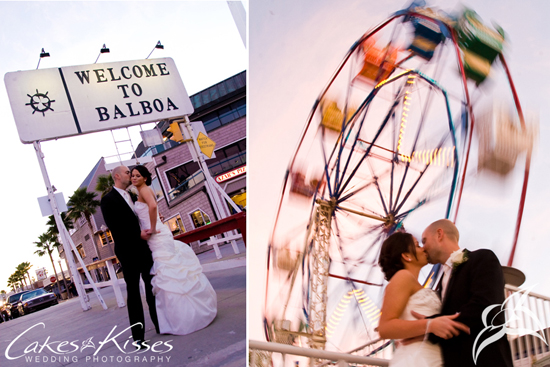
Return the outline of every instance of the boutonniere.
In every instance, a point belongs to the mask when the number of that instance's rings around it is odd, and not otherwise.
[[[470,252],[466,249],[462,250],[458,250],[452,253],[450,257],[450,258],[452,265],[452,269],[453,271],[457,269],[458,267],[459,266],[468,260]]]
[[[132,202],[136,202],[138,198],[138,194],[137,189],[133,186],[131,186],[131,187],[127,189],[127,191],[129,194],[132,201]]]

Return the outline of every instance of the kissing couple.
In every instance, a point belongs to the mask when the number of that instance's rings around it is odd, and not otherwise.
[[[111,171],[115,187],[101,199],[101,210],[106,223],[112,234],[115,244],[115,253],[121,265],[127,288],[127,306],[134,344],[142,349],[147,347],[143,344],[145,337],[145,322],[139,284],[141,276],[145,285],[145,293],[151,319],[158,334],[186,335],[209,325],[217,314],[217,295],[202,270],[199,260],[192,249],[187,244],[174,240],[171,231],[161,221],[158,214],[156,196],[150,185],[152,180],[150,172],[143,166],[136,166],[130,171],[126,166],[118,166]],[[126,189],[131,185],[137,188],[139,195],[135,203]]]
[[[506,335],[498,336],[499,327],[478,341],[478,337],[485,327],[482,316],[486,308],[493,305],[502,305],[504,301],[504,281],[502,269],[498,259],[491,250],[483,249],[471,252],[458,246],[459,231],[451,221],[443,219],[430,224],[422,234],[422,247],[410,233],[397,232],[388,237],[382,245],[379,262],[388,284],[385,291],[378,331],[382,339],[401,339],[390,363],[390,367],[487,367],[492,366],[513,367],[511,351]],[[442,263],[443,275],[434,290],[422,287],[418,281],[420,269],[429,263]],[[505,324],[504,313],[485,315],[492,325],[501,326]]]

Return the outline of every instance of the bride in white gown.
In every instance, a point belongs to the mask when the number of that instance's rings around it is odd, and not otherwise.
[[[418,319],[412,315],[411,310],[426,316],[440,314],[441,301],[435,291],[421,286],[418,281],[420,269],[428,263],[427,256],[414,237],[408,233],[396,232],[387,238],[382,245],[379,263],[389,283],[386,288],[378,330],[381,338],[386,339],[410,339],[405,343],[399,343],[390,364],[391,367],[439,367],[443,366],[441,351],[439,345],[430,343],[425,336],[430,332],[446,340],[459,334],[460,330],[468,332],[468,327],[458,322],[452,320],[459,315],[437,317],[432,319]]]
[[[147,242],[152,252],[154,264],[151,270],[153,291],[155,298],[160,334],[166,334],[185,335],[206,327],[213,321],[217,312],[217,295],[206,277],[202,272],[202,268],[198,259],[193,250],[185,243],[174,240],[171,231],[160,221],[157,210],[156,197],[153,191],[149,186],[151,181],[151,174],[144,166],[137,166],[132,171],[131,179],[132,183],[139,191],[139,199],[134,204],[134,209],[139,219],[141,230],[149,230],[152,234]]]

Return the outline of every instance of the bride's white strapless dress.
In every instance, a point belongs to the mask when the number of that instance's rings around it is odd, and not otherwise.
[[[180,335],[185,335],[206,327],[212,322],[217,313],[217,295],[206,277],[202,272],[202,268],[194,251],[185,243],[174,240],[172,234],[167,226],[163,224],[157,216],[156,228],[161,233],[153,234],[149,240],[148,244],[152,252],[154,264],[151,270],[152,277],[152,286],[155,297],[160,333]],[[136,201],[134,207],[140,223],[141,229],[150,229],[149,210],[147,204]]]
[[[391,367],[443,367],[443,362],[440,347],[426,340],[404,345],[400,345],[395,351],[392,359],[389,365]],[[417,320],[411,313],[412,310],[419,313],[427,316],[440,313],[441,307],[441,301],[436,292],[431,289],[425,288],[421,288],[409,298],[408,302],[400,318],[403,320]]]

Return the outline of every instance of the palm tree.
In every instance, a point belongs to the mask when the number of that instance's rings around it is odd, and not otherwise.
[[[32,281],[30,276],[29,271],[32,267],[33,266],[29,263],[31,262],[23,262],[17,266],[17,269],[21,271],[25,276],[26,274],[29,281],[29,283],[31,286],[33,282]]]
[[[57,236],[59,239],[59,232],[56,221],[55,220],[54,215],[49,215],[47,223],[48,229],[47,231],[52,234]],[[60,214],[62,222],[67,230],[70,230],[74,228],[74,224],[73,220],[69,218],[67,214],[65,212],[61,212]],[[63,245],[61,245],[61,249],[65,249]],[[67,247],[69,247],[69,252],[67,253],[71,253],[70,246]]]
[[[18,288],[21,288],[22,286],[21,279],[22,281],[21,275],[16,272],[14,272],[8,279],[8,285],[12,286],[12,288],[14,291]]]
[[[96,243],[91,219],[92,215],[96,213],[96,208],[100,205],[100,201],[96,200],[95,198],[97,194],[93,192],[87,192],[87,186],[76,190],[69,200],[67,204],[70,208],[68,212],[68,217],[74,220],[78,220],[83,215],[88,223],[91,234],[93,245],[95,246],[98,257],[100,260],[99,249]]]
[[[39,236],[39,241],[35,242],[34,243],[38,249],[34,253],[41,257],[48,253],[50,258],[54,272],[56,275],[57,285],[60,296],[61,294],[61,289],[59,284],[59,280],[57,278],[57,273],[53,259],[52,254],[54,250],[58,249],[61,244],[57,240],[57,236],[52,234],[47,231]]]
[[[15,276],[18,281],[23,285],[27,286],[25,275],[23,271],[19,268],[16,268],[16,270],[14,273]]]
[[[53,215],[49,215],[47,224],[48,228],[48,232],[59,235],[59,232],[55,219]],[[72,219],[70,219],[66,213],[62,212],[63,213],[60,213],[61,218],[64,225],[67,230],[70,230],[74,228],[74,224]]]
[[[7,284],[7,285],[13,289],[11,290],[15,292],[16,288],[18,282],[15,280],[14,275],[13,273],[8,279]]]
[[[26,275],[24,271],[23,272],[23,268],[20,263],[16,268],[16,270],[14,274],[24,283],[25,287],[27,287],[27,280],[25,276]]]
[[[95,189],[97,191],[102,193],[101,195],[102,199],[107,193],[111,191],[111,190],[114,185],[114,180],[111,174],[107,174],[98,176],[97,183]]]

